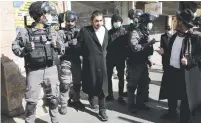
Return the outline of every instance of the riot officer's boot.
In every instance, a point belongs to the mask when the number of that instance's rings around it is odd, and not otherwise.
[[[59,112],[61,115],[65,115],[67,112],[67,106],[61,106],[59,110]]]

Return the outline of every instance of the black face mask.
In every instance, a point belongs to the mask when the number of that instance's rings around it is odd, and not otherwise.
[[[75,28],[75,25],[69,25],[71,24],[67,25],[66,26],[67,29],[71,29]]]

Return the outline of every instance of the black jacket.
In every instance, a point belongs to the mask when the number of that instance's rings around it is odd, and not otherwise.
[[[122,27],[118,28],[120,29],[111,28],[113,29],[109,30],[108,35],[109,37],[107,51],[107,60],[114,62],[116,62],[121,61],[126,59],[126,53],[128,38],[127,31]]]
[[[149,32],[140,30],[141,29],[137,29],[130,32],[129,36],[128,49],[129,53],[128,54],[128,58],[133,62],[131,63],[136,64],[147,63],[148,61],[148,57],[151,55],[153,55],[153,46],[144,47],[144,44],[147,43],[148,43]]]
[[[107,91],[108,81],[107,76],[106,59],[106,55],[107,51],[106,49],[108,45],[108,32],[106,28],[105,29],[105,33],[104,40],[102,45],[100,44],[98,39],[92,26],[86,26],[80,30],[80,32],[78,36],[78,46],[80,50],[81,54],[83,58],[82,75],[82,86],[83,92],[87,93],[87,94],[95,96],[99,96],[103,89],[104,94],[107,95]]]
[[[160,47],[164,49],[164,55],[162,55],[162,63],[163,67],[167,65],[168,58],[167,51],[168,53],[168,48],[170,37],[173,35],[165,33],[161,35],[160,46]]]
[[[188,38],[184,38],[186,39],[184,40],[189,39],[191,40],[190,44],[191,50],[190,56],[187,60],[188,62],[187,66],[183,66],[180,62],[181,69],[180,67],[182,73],[184,77],[183,80],[186,82],[179,82],[181,81],[175,82],[177,83],[171,81],[170,79],[175,79],[170,76],[171,74],[168,69],[165,71],[164,72],[163,78],[162,80],[160,92],[159,99],[166,99],[168,98],[176,95],[176,98],[179,99],[184,96],[183,93],[178,93],[181,92],[183,91],[181,90],[185,90],[185,84],[183,87],[181,83],[185,83],[188,81],[186,80],[185,79],[185,70],[188,70],[196,66],[198,66],[200,71],[201,71],[201,37],[197,35],[192,35]],[[176,32],[171,38],[170,38],[168,47],[169,46],[167,54],[168,56],[168,62],[167,60],[168,65],[170,64],[170,60],[172,47],[176,38],[177,34]],[[183,41],[183,42],[180,55],[180,59],[182,59],[183,55],[185,55],[187,45],[187,41]],[[187,89],[191,91],[197,91],[193,89],[195,88],[188,88],[188,86],[186,86]],[[173,90],[176,90],[177,94],[175,94]],[[189,96],[188,90],[187,93]],[[192,97],[187,97],[190,98]],[[199,84],[198,85],[199,87]]]
[[[80,57],[80,53],[78,49],[77,50],[77,45],[73,45],[69,43],[72,40],[77,40],[77,38],[79,31],[77,28],[75,28],[71,30],[67,30],[65,29],[59,30],[60,37],[64,40],[65,48],[65,54],[60,57],[61,60],[65,60],[70,61],[75,63],[79,63],[81,62]]]

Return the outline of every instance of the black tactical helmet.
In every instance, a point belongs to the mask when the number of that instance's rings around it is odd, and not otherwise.
[[[147,23],[151,22],[155,20],[159,17],[157,14],[153,13],[146,13],[142,14],[139,18],[139,22],[142,23]]]
[[[51,3],[47,1],[43,2],[44,1],[38,1],[34,2],[30,5],[29,10],[29,14],[35,21],[39,21],[40,17],[44,14],[48,13],[52,15],[53,16],[57,16],[58,18],[57,13],[58,15],[57,11],[58,11],[55,5],[56,4]]]
[[[201,27],[201,16],[197,17],[196,17],[193,22],[195,26],[196,25]]]
[[[134,19],[136,16],[138,18],[140,16],[144,13],[142,10],[138,9],[134,10],[135,9],[131,9],[130,11],[129,9],[128,16],[130,19]]]
[[[65,14],[65,21],[77,21],[79,18],[78,13],[77,13],[73,11],[67,11]]]

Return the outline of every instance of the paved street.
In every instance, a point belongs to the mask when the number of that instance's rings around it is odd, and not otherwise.
[[[165,121],[160,119],[160,115],[164,113],[167,109],[167,105],[166,101],[164,102],[158,102],[158,98],[160,86],[161,76],[162,78],[162,72],[160,62],[160,58],[161,57],[156,54],[154,54],[154,59],[152,60],[156,61],[156,63],[150,71],[150,76],[152,80],[152,81],[150,85],[150,103],[146,103],[152,108],[151,111],[146,112],[142,111],[137,114],[134,115],[127,112],[127,108],[126,106],[122,106],[117,103],[117,101],[107,103],[107,113],[110,119],[105,123],[178,123],[178,120],[174,121]],[[97,112],[92,111],[88,106],[87,95],[86,95],[82,93],[82,101],[87,107],[85,112],[78,112],[72,108],[68,108],[68,112],[67,115],[61,116],[60,114],[60,123],[102,123],[98,118],[97,116]],[[37,105],[36,118],[36,123],[45,123],[50,122],[49,114],[44,112],[44,111],[42,107],[42,102],[40,99],[38,106]],[[23,115],[18,117],[12,118],[8,118],[4,116],[2,116],[2,123],[24,123],[23,119]],[[116,99],[117,99],[118,83],[117,79],[114,79],[113,82],[115,94]],[[196,115],[198,116],[192,118],[193,123],[201,123],[201,114]],[[23,101],[23,105],[25,105],[25,101]],[[126,92],[126,87],[125,90]]]

